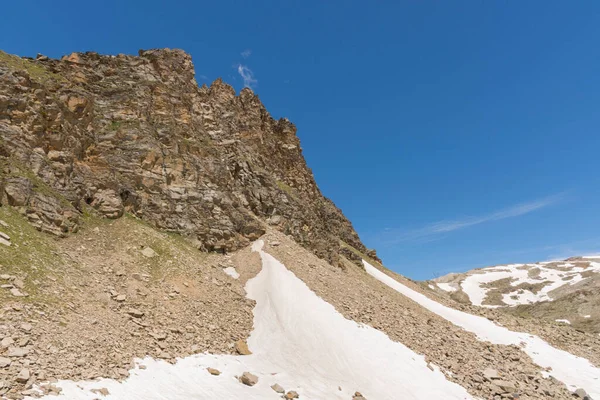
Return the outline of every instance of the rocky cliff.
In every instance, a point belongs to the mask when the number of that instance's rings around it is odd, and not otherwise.
[[[336,265],[345,265],[346,258],[358,262],[362,253],[376,259],[375,253],[366,249],[351,224],[331,201],[322,195],[303,157],[295,126],[286,119],[275,120],[269,114],[257,96],[247,87],[237,96],[233,88],[218,79],[209,87],[196,85],[191,57],[181,50],[141,50],[138,56],[106,56],[95,53],[75,53],[58,60],[39,55],[35,60],[0,53],[0,204],[16,207],[40,230],[61,236],[77,231],[85,212],[99,213],[107,218],[119,218],[125,213],[133,214],[162,230],[180,233],[194,240],[198,248],[208,251],[233,251],[261,236],[268,224],[293,237],[297,242]]]

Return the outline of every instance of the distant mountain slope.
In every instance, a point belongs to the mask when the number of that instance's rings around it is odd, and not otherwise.
[[[433,280],[430,287],[439,292],[444,292],[456,301],[482,307],[499,308],[513,314],[547,319],[560,323],[571,324],[577,328],[593,332],[600,332],[600,312],[598,308],[600,301],[600,257],[573,257],[563,261],[544,262],[521,264],[502,265],[473,270],[465,273],[447,275]]]

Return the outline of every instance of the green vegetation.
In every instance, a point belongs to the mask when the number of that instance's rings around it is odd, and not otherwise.
[[[42,294],[39,289],[47,280],[52,271],[58,271],[65,263],[57,249],[54,240],[48,235],[38,231],[15,208],[4,206],[0,209],[0,219],[8,224],[8,227],[1,226],[0,230],[11,237],[11,246],[0,245],[0,270],[2,274],[9,274],[24,278],[25,287],[23,290],[31,296],[23,298],[23,301],[42,301],[46,303],[57,300]],[[11,296],[7,290],[0,290],[0,300]],[[55,274],[53,279],[60,276],[60,274]]]
[[[188,239],[176,233],[159,232],[148,223],[128,214],[117,220],[103,218],[90,208],[86,208],[81,219],[82,225],[81,231],[65,239],[58,239],[53,236],[37,230],[17,208],[2,205],[0,209],[0,218],[8,226],[0,226],[0,230],[11,238],[11,246],[0,245],[0,274],[14,275],[25,282],[22,292],[28,293],[28,297],[14,298],[8,290],[0,289],[0,303],[17,299],[23,302],[60,306],[73,288],[65,283],[64,276],[76,276],[86,273],[87,269],[68,255],[74,249],[87,247],[91,231],[98,227],[102,233],[93,245],[97,247],[96,253],[111,252],[116,260],[127,259],[127,254],[139,266],[145,266],[152,282],[164,281],[168,276],[184,276],[190,273],[187,266],[195,264],[203,264],[209,255],[198,251]],[[152,258],[146,258],[139,252],[146,246],[152,248],[158,255]],[[48,289],[49,285],[55,286],[60,292]]]
[[[26,71],[32,79],[40,83],[46,83],[48,80],[65,81],[65,79],[59,75],[51,72],[38,63],[29,60],[23,59],[17,56],[8,54],[0,50],[0,63],[6,64],[9,68],[17,70],[22,70]]]
[[[187,238],[175,232],[166,232],[158,230],[150,224],[131,214],[125,213],[123,217],[117,221],[96,218],[102,220],[97,222],[105,224],[109,221],[109,224],[119,224],[118,232],[113,231],[112,234],[116,237],[123,235],[124,238],[135,232],[137,238],[142,240],[145,246],[152,248],[158,256],[157,257],[145,259],[145,263],[149,264],[150,268],[150,274],[153,280],[162,280],[171,273],[179,274],[188,272],[177,267],[180,263],[174,262],[182,257],[192,256],[200,265],[208,256],[208,254],[197,250]],[[143,249],[139,248],[134,248],[130,250],[136,253]]]
[[[113,121],[109,124],[108,129],[114,131],[115,131],[119,129],[122,125],[122,121]]]
[[[295,199],[297,198],[297,193],[296,189],[295,189],[283,182],[278,180],[276,180],[276,184],[278,188],[284,192],[289,196]]]
[[[73,207],[71,203],[62,195],[52,188],[37,175],[19,161],[13,158],[9,158],[5,159],[0,159],[0,172],[6,169],[3,167],[10,166],[11,172],[7,175],[10,177],[24,177],[33,183],[33,190],[37,193],[43,194],[57,199],[65,209],[72,209]]]

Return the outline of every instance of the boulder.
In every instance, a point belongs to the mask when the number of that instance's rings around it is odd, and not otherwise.
[[[141,252],[141,254],[145,257],[149,258],[153,258],[157,256],[158,255],[153,249],[149,247],[145,247]]]
[[[26,294],[22,292],[17,288],[11,288],[10,291],[11,295],[15,297],[26,297]]]
[[[579,398],[585,400],[591,400],[591,399],[585,390],[581,388],[577,388],[579,389],[575,390],[574,395]]]
[[[16,378],[16,381],[20,383],[26,383],[29,381],[30,377],[30,372],[27,368],[23,368],[18,374]]]
[[[258,381],[258,377],[254,375],[249,372],[244,372],[240,378],[239,379],[242,383],[248,386],[254,386]]]
[[[23,323],[20,328],[26,332],[30,332],[33,328],[33,326],[29,323]]]
[[[243,355],[249,355],[253,353],[249,350],[247,343],[243,340],[239,340],[235,342],[235,349],[238,354]]]
[[[501,378],[498,373],[497,370],[491,368],[487,368],[483,371],[483,375],[485,379],[490,380],[494,380],[499,379]]]
[[[8,357],[18,358],[25,357],[29,352],[30,351],[26,348],[14,347],[9,347],[6,353],[4,354]]]
[[[145,313],[143,311],[133,308],[132,308],[127,311],[128,312],[126,313],[135,318],[139,318],[143,317]]]
[[[285,393],[285,389],[280,385],[276,383],[277,384],[271,385],[271,387],[275,392],[282,394]]]
[[[2,244],[6,246],[11,246],[11,238],[6,234],[2,232],[0,232],[0,244]]]

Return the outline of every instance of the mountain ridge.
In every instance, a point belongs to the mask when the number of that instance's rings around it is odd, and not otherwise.
[[[447,296],[459,303],[486,308],[494,308],[510,314],[531,318],[544,319],[554,323],[566,323],[578,329],[593,333],[600,333],[600,320],[595,307],[600,299],[600,256],[574,256],[566,259],[541,262],[506,264],[475,269],[461,273],[451,273],[429,281],[428,286],[440,294]]]
[[[246,87],[237,96],[235,90],[219,78],[209,86],[197,86],[191,56],[180,49],[139,50],[139,56],[106,56],[93,52],[73,53],[58,60],[39,55],[35,60],[0,53],[0,163],[0,203],[22,208],[30,221],[41,230],[61,236],[77,231],[82,213],[92,210],[108,218],[117,218],[127,212],[146,220],[159,229],[183,234],[195,240],[199,248],[206,251],[230,251],[243,247],[263,234],[267,224],[293,236],[300,243],[334,264],[344,267],[348,260],[360,266],[360,259],[349,247],[377,259],[376,253],[366,249],[351,224],[333,202],[322,195],[303,157],[295,127],[287,118],[273,119],[255,94]]]

